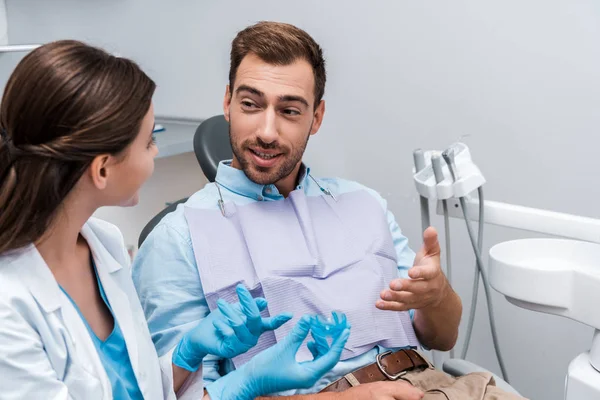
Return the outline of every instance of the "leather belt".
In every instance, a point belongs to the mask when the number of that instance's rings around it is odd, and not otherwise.
[[[429,364],[417,351],[410,349],[404,349],[394,352],[389,351],[379,354],[375,363],[368,365],[348,374],[327,386],[320,392],[341,392],[360,384],[389,380],[394,381],[400,378],[409,372],[416,370],[429,368]]]

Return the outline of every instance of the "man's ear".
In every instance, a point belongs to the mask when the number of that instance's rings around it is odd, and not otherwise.
[[[317,133],[322,123],[324,117],[325,109],[325,101],[321,100],[314,112],[312,125],[311,128],[310,135],[313,135]]]
[[[230,87],[231,86],[227,85],[224,97],[223,104],[223,109],[225,118],[227,122],[230,122],[229,118],[230,108],[232,98],[231,94]]]

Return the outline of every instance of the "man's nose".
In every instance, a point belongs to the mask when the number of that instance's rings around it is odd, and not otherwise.
[[[278,133],[276,125],[276,113],[274,109],[269,108],[265,113],[258,130],[257,135],[258,139],[266,144],[270,144],[274,142],[278,139]]]

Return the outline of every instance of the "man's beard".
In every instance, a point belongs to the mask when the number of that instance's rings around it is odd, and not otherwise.
[[[310,135],[310,131],[307,133],[305,141],[298,147],[293,148],[289,154],[286,149],[278,147],[277,142],[271,143],[265,143],[257,137],[254,141],[247,141],[240,146],[234,142],[230,122],[229,134],[231,147],[234,155],[246,176],[253,182],[260,185],[270,185],[280,181],[290,175],[301,160],[305,151]],[[265,168],[255,165],[245,157],[249,157],[246,153],[250,147],[267,150],[279,150],[282,154],[278,157],[284,157],[283,162],[277,170],[271,170],[271,168]]]

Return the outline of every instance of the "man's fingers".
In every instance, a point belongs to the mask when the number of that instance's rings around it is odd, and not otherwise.
[[[425,231],[423,235],[423,247],[427,256],[432,256],[439,255],[441,251],[440,246],[438,239],[438,235],[436,229],[432,227],[428,227]]]
[[[430,295],[421,296],[417,296],[412,294],[408,294],[405,298],[401,298],[406,301],[394,301],[378,300],[375,305],[379,309],[393,311],[403,311],[414,310],[424,308],[429,306],[435,303],[435,299]]]
[[[433,259],[429,259],[419,265],[414,266],[408,270],[408,274],[411,279],[419,279],[430,280],[436,278],[441,272],[439,264]]]
[[[393,387],[393,395],[395,400],[421,400],[424,396],[424,392],[407,382],[400,380],[391,382],[396,387]]]
[[[422,259],[426,256],[424,247],[422,247],[418,252],[415,257],[413,264],[413,265],[417,265],[421,263]]]
[[[419,251],[416,255],[413,265],[418,265],[422,262],[425,257],[434,256],[440,255],[441,251],[438,239],[437,230],[430,226],[424,231],[423,236],[423,245]]]
[[[378,300],[376,303],[376,307],[379,309],[383,310],[396,311],[407,311],[411,309],[408,304],[391,301]]]
[[[402,279],[398,279],[391,282],[389,286],[390,286],[391,291],[402,292],[408,292],[418,294],[426,293],[430,285],[430,282],[423,280]]]
[[[380,294],[381,300],[385,301],[401,303],[406,303],[408,304],[415,301],[416,298],[418,298],[416,294],[406,291],[401,291],[383,290]]]

